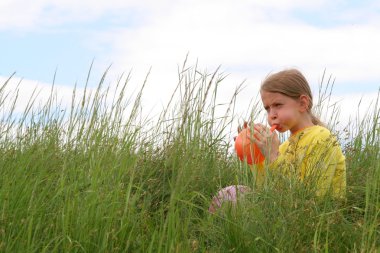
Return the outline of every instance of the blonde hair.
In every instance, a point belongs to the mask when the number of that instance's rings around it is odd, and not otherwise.
[[[276,93],[280,93],[291,98],[295,99],[299,99],[301,95],[305,95],[309,101],[308,112],[312,119],[313,124],[322,126],[326,126],[318,117],[314,115],[312,111],[313,103],[313,98],[311,90],[309,84],[304,76],[299,70],[295,69],[288,69],[270,75],[265,79],[261,85],[261,91]]]

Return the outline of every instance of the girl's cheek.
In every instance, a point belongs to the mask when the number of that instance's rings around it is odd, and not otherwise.
[[[294,118],[293,117],[291,113],[292,112],[286,111],[280,111],[282,112],[278,114],[278,117],[280,121],[285,122],[290,121]]]

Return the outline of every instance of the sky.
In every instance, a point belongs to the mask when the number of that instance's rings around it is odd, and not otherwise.
[[[0,85],[15,72],[9,87],[14,87],[19,83],[21,103],[25,101],[35,87],[42,88],[42,96],[46,96],[53,81],[60,90],[60,95],[69,101],[74,86],[83,87],[89,70],[92,63],[90,86],[96,85],[106,69],[110,67],[108,83],[113,84],[124,73],[131,73],[131,82],[137,86],[141,85],[150,69],[148,81],[143,97],[143,102],[147,108],[162,108],[176,86],[178,78],[177,72],[188,54],[188,65],[196,65],[202,70],[212,72],[220,65],[220,71],[228,75],[220,91],[222,97],[230,96],[236,87],[244,81],[244,90],[239,96],[237,107],[246,108],[251,98],[257,96],[260,84],[267,74],[287,68],[297,68],[306,76],[315,94],[324,72],[335,80],[333,96],[342,106],[342,116],[346,119],[355,111],[360,98],[364,107],[376,98],[380,85],[380,1],[364,0],[360,1],[294,0],[277,1],[273,0],[192,0],[106,0],[33,0],[0,0]]]

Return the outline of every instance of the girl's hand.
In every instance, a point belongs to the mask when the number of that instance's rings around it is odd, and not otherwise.
[[[271,132],[270,129],[261,124],[255,124],[254,127],[254,138],[250,137],[252,142],[253,141],[254,141],[260,149],[263,155],[271,162],[275,161],[279,155],[279,146],[280,144],[278,136],[276,132],[275,131]]]
[[[246,121],[244,121],[243,126],[242,128],[239,124],[238,128],[238,132],[239,134],[242,130],[247,128],[248,126],[248,122]]]

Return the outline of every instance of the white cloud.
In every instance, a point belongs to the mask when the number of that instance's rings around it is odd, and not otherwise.
[[[23,79],[14,76],[10,78],[8,76],[7,78],[0,76],[0,87],[5,87],[2,91],[3,98],[7,98],[3,101],[5,102],[2,106],[2,113],[10,113],[9,109],[11,109],[11,105],[17,97],[17,102],[13,112],[19,114],[23,113],[29,103],[35,99],[34,106],[41,106],[45,104],[50,96],[51,92],[52,85],[34,80]],[[55,85],[54,89],[57,95],[58,101],[62,103],[62,106],[68,108],[71,102],[71,98],[73,93],[73,87],[69,87],[64,85]]]
[[[123,29],[104,34],[102,39],[107,39],[115,53],[110,58],[114,59],[115,65],[122,68],[131,67],[145,71],[148,66],[153,66],[152,77],[159,75],[157,83],[171,82],[175,76],[175,64],[180,64],[187,52],[194,57],[199,57],[201,64],[212,70],[221,63],[224,69],[240,72],[235,74],[241,78],[239,82],[246,78],[256,81],[261,80],[269,71],[276,70],[286,67],[297,67],[304,71],[311,81],[320,77],[324,68],[333,73],[337,78],[337,85],[350,81],[372,82],[380,79],[378,68],[380,61],[380,51],[376,49],[380,43],[380,37],[376,26],[345,26],[329,28],[319,28],[304,24],[287,21],[280,23],[270,21],[265,10],[257,9],[253,12],[244,5],[238,4],[231,6],[224,1],[216,6],[208,2],[200,3],[193,8],[189,4],[177,5],[175,10],[168,13],[157,13],[153,22],[143,27]],[[160,88],[157,94],[165,92]]]
[[[0,3],[0,30],[19,31],[31,31],[47,29],[67,23],[84,22],[96,21],[103,16],[111,15],[116,19],[120,19],[127,18],[135,13],[146,15],[144,19],[149,20],[149,15],[153,12],[160,10],[169,10],[173,3],[168,0],[153,1],[155,0],[146,0],[142,1],[138,0],[101,0],[95,2],[91,0],[75,1],[77,0],[57,0],[53,1],[47,0],[36,0],[32,1],[22,0],[2,0]]]

